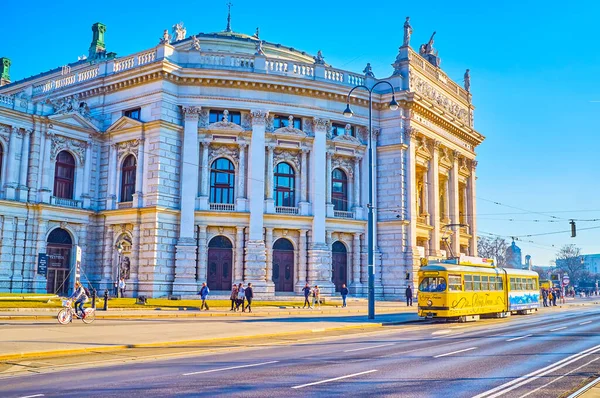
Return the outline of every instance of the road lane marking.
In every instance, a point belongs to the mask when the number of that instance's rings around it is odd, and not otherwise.
[[[533,335],[531,334],[523,336],[522,336],[510,339],[504,340],[508,342],[519,340],[522,339],[529,337],[530,337]]]
[[[307,387],[326,383],[334,381],[341,380],[358,376],[375,372],[377,372],[377,370],[373,369],[375,370],[371,370],[363,372],[353,374],[324,380],[316,382],[301,385],[290,387],[293,389],[298,389]]]
[[[600,358],[596,358],[583,365],[572,370],[554,379],[546,384],[535,389],[520,397],[522,398],[526,397],[536,392],[565,377],[577,371],[582,368],[583,368],[596,361],[600,360]]]
[[[29,398],[42,397],[46,395],[43,394],[35,394],[37,395],[32,395],[20,397],[18,398]]]
[[[598,345],[570,356],[545,367],[503,384],[473,397],[474,398],[493,398],[497,397],[533,381],[550,373],[560,369],[574,362],[600,351],[600,345]]]
[[[200,374],[210,373],[228,370],[238,369],[252,367],[260,366],[270,364],[277,363],[280,361],[268,361],[270,362],[265,362],[261,363],[245,365],[237,366],[222,368],[214,369],[203,371],[194,372],[183,374],[183,376],[195,375]]]
[[[344,351],[345,353],[359,351],[370,349],[378,348],[383,347],[394,345],[396,343],[391,343],[387,344],[384,344],[373,346],[359,348],[355,349],[347,350]]]
[[[592,321],[591,320],[589,321],[583,322],[578,325],[583,325],[591,323]]]
[[[552,331],[550,332],[562,330],[567,328],[568,327],[564,326],[562,327],[561,327],[549,330]]]
[[[434,358],[438,358],[447,356],[455,354],[464,352],[473,350],[479,348],[477,347],[473,347],[469,348],[452,352],[439,355],[435,356],[434,357]]]

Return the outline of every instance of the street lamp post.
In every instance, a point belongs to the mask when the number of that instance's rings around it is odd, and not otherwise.
[[[368,319],[375,319],[375,297],[374,274],[374,236],[373,191],[373,153],[374,149],[372,143],[372,97],[373,89],[380,84],[385,84],[389,85],[392,91],[392,99],[389,105],[390,110],[394,111],[398,109],[398,104],[395,99],[395,92],[392,84],[387,81],[379,81],[370,88],[364,85],[358,85],[351,89],[347,97],[347,106],[343,113],[347,117],[352,117],[353,113],[349,105],[351,95],[354,90],[360,88],[365,89],[369,94],[368,133],[368,145],[369,153],[368,160],[369,176],[368,217]]]

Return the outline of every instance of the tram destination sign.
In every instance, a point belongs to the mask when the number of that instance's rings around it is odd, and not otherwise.
[[[37,274],[46,277],[47,275],[48,259],[48,255],[44,253],[39,253],[38,255],[38,259]]]

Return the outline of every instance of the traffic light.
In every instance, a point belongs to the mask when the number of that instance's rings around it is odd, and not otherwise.
[[[570,221],[571,229],[571,236],[572,238],[576,237],[576,225],[574,220],[572,220]]]

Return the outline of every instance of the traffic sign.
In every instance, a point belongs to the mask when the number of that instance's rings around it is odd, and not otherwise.
[[[568,285],[570,281],[570,280],[568,275],[564,275],[562,281],[564,286]]]

